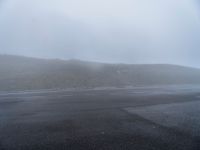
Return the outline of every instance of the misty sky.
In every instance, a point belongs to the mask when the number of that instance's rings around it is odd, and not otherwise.
[[[185,65],[200,67],[200,4],[198,0],[0,0],[0,54],[13,54],[37,57],[71,59],[79,59],[95,61],[108,62],[139,63],[165,63]]]

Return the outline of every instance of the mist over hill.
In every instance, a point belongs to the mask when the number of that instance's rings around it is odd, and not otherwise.
[[[71,60],[45,59],[32,58],[19,56],[9,55],[0,55],[0,91],[23,90],[55,89],[56,88],[82,88],[105,87],[115,87],[138,86],[167,85],[194,84],[200,84],[200,69],[193,68],[180,66],[176,65],[158,64],[146,64],[142,65],[130,64],[110,64],[91,62],[76,60]]]

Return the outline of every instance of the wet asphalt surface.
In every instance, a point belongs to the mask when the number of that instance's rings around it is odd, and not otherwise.
[[[0,150],[200,150],[200,90],[192,87],[186,88],[168,87],[166,88],[146,88],[124,89],[85,90],[73,91],[59,91],[16,93],[0,93]]]

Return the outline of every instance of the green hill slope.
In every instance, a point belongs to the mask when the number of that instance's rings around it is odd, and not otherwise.
[[[62,61],[64,60],[50,60],[33,58],[17,56],[7,55],[0,55],[0,91],[9,90],[32,90],[41,89],[64,88],[75,88],[79,87],[84,88],[112,86],[116,87],[131,86],[161,85],[182,84],[200,84],[200,69],[185,67],[174,65],[159,64],[139,65],[117,64],[108,64],[89,62],[74,60]]]

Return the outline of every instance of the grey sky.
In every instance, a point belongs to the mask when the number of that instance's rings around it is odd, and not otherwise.
[[[0,0],[0,53],[5,54],[13,54],[37,57],[71,59],[73,58],[86,60],[110,62],[137,63],[168,63],[195,66],[200,68],[200,9],[198,0],[83,0]]]

